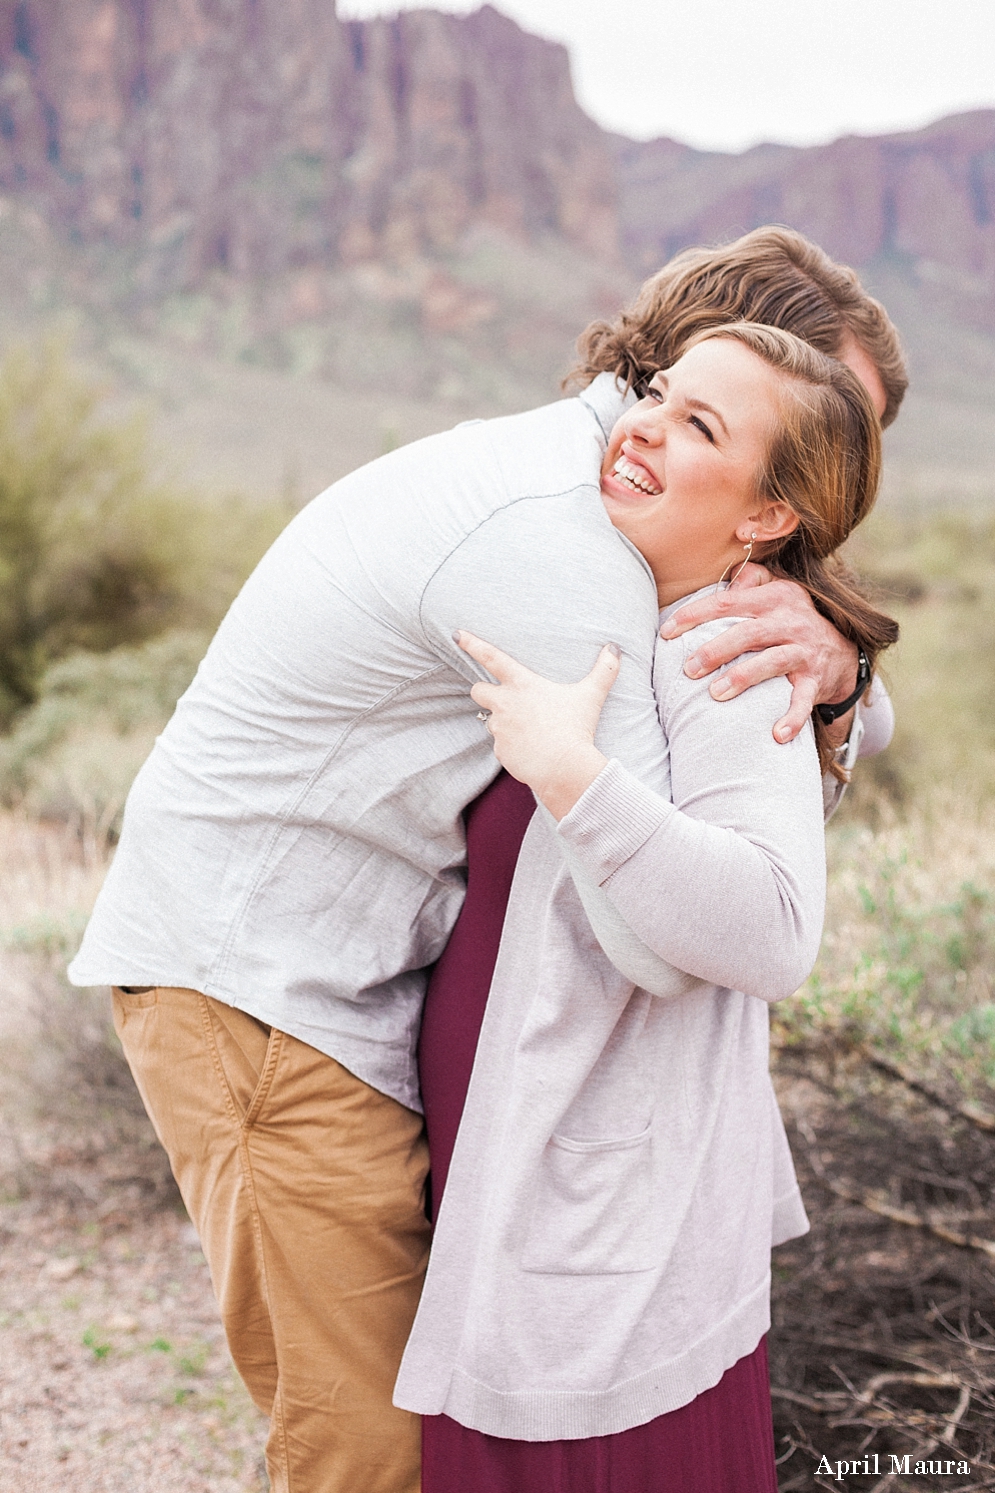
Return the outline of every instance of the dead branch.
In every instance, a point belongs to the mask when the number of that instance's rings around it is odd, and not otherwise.
[[[971,1397],[971,1391],[968,1386],[962,1385],[957,1404],[941,1435],[940,1440],[945,1444],[952,1446],[954,1434],[970,1405]]]
[[[881,1343],[864,1343],[855,1338],[827,1334],[811,1335],[794,1330],[781,1328],[778,1335],[784,1340],[806,1344],[815,1347],[833,1348],[862,1354],[896,1362],[906,1363],[927,1373],[939,1373],[935,1366],[913,1352],[885,1346]],[[921,1345],[931,1351],[936,1346],[933,1342],[927,1342]]]
[[[923,1230],[957,1247],[977,1250],[995,1260],[995,1241],[972,1234],[966,1234],[952,1228],[935,1215],[924,1217],[908,1209],[897,1207],[888,1203],[871,1193],[857,1189],[847,1182],[835,1180],[823,1175],[824,1184],[836,1195],[847,1201],[853,1202],[886,1219]]]
[[[938,1107],[969,1122],[985,1132],[995,1132],[995,1114],[969,1101],[951,1100],[909,1070],[906,1066],[863,1045],[859,1050],[872,1066],[904,1084]]]
[[[824,1414],[833,1409],[843,1407],[851,1397],[842,1391],[817,1392],[812,1395],[807,1395],[773,1386],[770,1391],[772,1398],[777,1398],[794,1404],[798,1404],[819,1414]]]
[[[926,1373],[906,1374],[885,1373],[876,1375],[868,1381],[864,1388],[856,1397],[858,1403],[870,1403],[881,1389],[891,1384],[906,1384],[934,1388],[949,1388],[954,1387],[963,1389],[962,1381],[958,1376],[950,1373]]]
[[[928,1387],[951,1387],[960,1384],[960,1394],[956,1405],[941,1434],[933,1437],[916,1449],[911,1455],[911,1461],[925,1460],[940,1443],[955,1450],[954,1435],[970,1404],[972,1391],[952,1374],[932,1375],[921,1374],[908,1376],[878,1375],[867,1384],[861,1398],[873,1398],[868,1392],[894,1382],[918,1383]],[[898,1473],[892,1472],[879,1479],[870,1493],[882,1493],[892,1485]]]

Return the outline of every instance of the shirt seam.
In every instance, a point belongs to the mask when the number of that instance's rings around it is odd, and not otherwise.
[[[567,497],[577,493],[597,490],[594,484],[584,482],[558,491],[519,494],[495,508],[465,533],[446,555],[441,559],[427,579],[422,589],[418,604],[418,623],[426,642],[436,652],[424,619],[425,600],[428,591],[435,579],[463,546],[481,529],[499,515],[520,503]]]
[[[565,489],[552,491],[519,493],[492,510],[461,537],[438,563],[425,581],[419,598],[417,613],[419,626],[426,641],[432,647],[428,630],[424,622],[424,608],[427,591],[442,569],[474,534],[499,514],[521,502],[560,498],[576,493],[595,489],[595,483],[584,482],[575,484]],[[581,395],[576,399],[595,423],[602,437],[607,440],[599,417],[591,404]],[[493,442],[488,435],[488,442],[493,453]]]

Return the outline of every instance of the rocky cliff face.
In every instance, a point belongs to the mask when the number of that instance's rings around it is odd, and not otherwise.
[[[464,19],[423,11],[365,23],[340,23],[332,0],[20,0],[0,8],[0,190],[26,196],[78,241],[140,247],[146,276],[194,283],[214,266],[242,275],[263,275],[332,258],[348,261],[446,248],[475,223],[488,223],[520,235],[555,234],[600,256],[616,249],[615,167],[608,141],[574,102],[565,50],[527,35],[489,6]]]
[[[234,282],[376,261],[427,264],[483,226],[515,239],[560,241],[594,259],[645,272],[688,243],[725,239],[766,221],[787,221],[859,267],[886,260],[911,272],[929,293],[977,326],[995,328],[995,110],[960,116],[907,135],[844,139],[816,150],[763,146],[739,156],[703,153],[664,139],[641,145],[606,135],[581,112],[573,97],[565,50],[524,33],[489,5],[465,18],[418,10],[393,20],[341,23],[332,0],[7,0],[0,8],[0,190],[36,206],[48,223],[83,246],[124,250],[128,285],[153,297],[176,286],[197,287],[215,270]],[[469,313],[447,282],[421,308],[426,326],[459,332]]]
[[[622,233],[627,254],[642,267],[651,268],[685,245],[723,239],[770,221],[788,223],[815,239],[836,257],[861,267],[887,258],[903,264],[938,294],[956,301],[973,322],[995,329],[995,111],[979,111],[946,119],[920,131],[879,137],[848,137],[821,148],[760,147],[737,156],[697,152],[666,139],[640,144],[617,139]]]

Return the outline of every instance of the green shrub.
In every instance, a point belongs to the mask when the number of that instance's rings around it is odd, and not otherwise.
[[[995,524],[986,513],[945,513],[908,517],[894,511],[874,515],[849,545],[852,559],[901,622],[902,638],[882,666],[898,717],[895,738],[887,753],[858,765],[853,786],[829,832],[830,884],[825,938],[816,972],[795,999],[778,1008],[775,1019],[781,1041],[875,1050],[945,1092],[992,1103],[995,1086],[995,728]]]
[[[7,737],[0,739],[0,801],[17,804],[39,817],[67,819],[98,835],[114,828],[132,779],[195,672],[210,636],[205,632],[174,631],[140,645],[121,647],[103,654],[76,653],[52,665],[38,682],[36,702],[21,714]]]
[[[60,349],[51,345],[40,352],[14,351],[0,366],[0,729],[37,700],[42,679],[54,661],[81,650],[100,651],[140,642],[176,626],[192,629],[213,627],[246,573],[289,516],[280,505],[247,504],[232,498],[213,503],[167,489],[151,480],[147,442],[140,422],[113,423],[101,414],[99,393],[72,371]]]

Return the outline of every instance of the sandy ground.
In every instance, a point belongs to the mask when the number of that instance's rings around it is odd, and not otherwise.
[[[0,814],[0,1493],[265,1493],[264,1421],[251,1404],[225,1349],[204,1260],[118,1049],[108,1035],[106,997],[69,992],[60,971],[104,869],[106,852],[65,831]],[[779,1090],[813,1230],[775,1252],[770,1350],[781,1493],[804,1493],[823,1487],[839,1493],[928,1493],[995,1489],[995,1133],[832,1041],[811,1047],[785,1047],[775,1054]],[[819,1461],[894,1454],[953,1456],[966,1465],[960,1475],[890,1478],[818,1476]]]
[[[191,1225],[172,1207],[135,1217],[117,1210],[82,1223],[61,1211],[23,1202],[5,1205],[0,1212],[2,1271],[0,1284],[0,1488],[5,1493],[174,1493],[261,1493],[268,1485],[262,1461],[266,1424],[250,1402],[227,1353],[210,1288],[207,1269]]]
[[[106,867],[106,849],[87,845],[68,830],[0,814],[0,1493],[262,1493],[268,1484],[261,1462],[267,1425],[251,1404],[227,1354],[204,1259],[135,1096],[106,1085],[123,1073],[121,1059],[93,1042],[92,1013],[75,1016],[75,999],[60,982],[65,942],[85,917]]]

